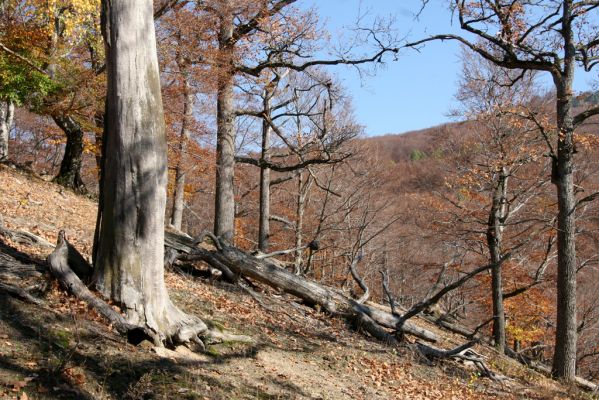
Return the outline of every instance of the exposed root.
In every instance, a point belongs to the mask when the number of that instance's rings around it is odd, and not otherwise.
[[[63,231],[58,234],[57,245],[53,253],[49,255],[47,260],[52,274],[66,290],[92,307],[101,315],[120,333],[126,336],[130,343],[138,344],[145,340],[149,340],[157,346],[195,343],[204,347],[198,336],[207,331],[207,327],[199,318],[185,314],[171,303],[164,312],[167,319],[167,325],[171,328],[159,333],[150,323],[136,324],[131,323],[104,301],[92,293],[71,268],[72,262],[79,262],[84,258],[79,254],[74,256],[76,249],[68,244]]]
[[[8,284],[0,282],[0,291],[8,294],[13,297],[26,302],[37,305],[43,305],[43,301],[33,296],[25,290],[13,285]]]

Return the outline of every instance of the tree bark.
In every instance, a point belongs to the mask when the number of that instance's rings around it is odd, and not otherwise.
[[[0,162],[7,162],[9,154],[9,139],[10,131],[12,127],[14,116],[14,104],[10,101],[1,100],[0,103]]]
[[[506,168],[502,167],[498,174],[497,180],[492,197],[492,203],[487,228],[487,244],[490,255],[490,263],[494,265],[491,270],[492,280],[493,329],[494,344],[498,351],[503,354],[505,350],[505,320],[504,305],[502,283],[502,264],[500,261],[502,257],[501,250],[507,199],[507,190],[508,178]]]
[[[295,273],[302,276],[305,272],[303,259],[304,247],[302,247],[303,237],[303,231],[304,217],[306,198],[311,186],[312,181],[309,175],[304,183],[304,175],[301,171],[297,177],[297,195],[296,210],[295,233],[295,247],[296,249],[294,257],[294,263]]]
[[[184,77],[184,105],[179,145],[179,156],[177,162],[176,170],[175,187],[173,195],[173,202],[171,216],[171,223],[177,230],[181,231],[185,196],[185,186],[188,158],[187,160],[188,144],[190,136],[190,131],[189,127],[193,118],[194,96],[191,86],[189,77],[185,71],[183,71]]]
[[[235,134],[233,101],[234,73],[231,58],[234,50],[233,39],[234,21],[230,11],[226,10],[221,17],[218,40],[221,66],[218,74],[217,113],[217,136],[215,212],[214,233],[228,243],[232,243],[234,237],[235,219],[234,179],[235,159]]]
[[[156,48],[152,0],[104,0],[102,6],[102,25],[106,49],[108,86],[106,100],[104,147],[105,157],[101,191],[103,195],[100,213],[94,279],[97,290],[120,305],[129,324],[143,327],[154,333],[161,343],[186,342],[197,339],[197,335],[207,330],[205,324],[197,318],[183,314],[169,299],[164,280],[164,218],[166,203],[167,171],[165,126],[164,122]]]
[[[95,157],[97,172],[98,180],[100,180],[102,175],[103,161],[103,155],[102,157],[103,149],[103,142],[104,120],[104,110],[100,110],[102,111],[98,111],[94,117],[94,121],[97,129],[95,130],[94,135],[95,142],[96,148]]]
[[[263,165],[260,170],[260,197],[258,249],[264,253],[268,253],[268,243],[270,232],[270,168]],[[262,125],[262,152],[261,157],[266,163],[270,163],[270,153],[271,127],[267,120],[263,120]],[[264,95],[263,103],[263,107],[266,118],[271,119],[271,101],[274,91],[272,90],[271,85],[267,85]]]
[[[561,33],[565,40],[564,71],[554,72],[553,76],[557,92],[557,100],[556,105],[558,134],[557,157],[554,161],[554,166],[552,180],[557,189],[558,205],[557,242],[558,246],[557,285],[557,318],[555,348],[552,371],[554,377],[570,381],[575,378],[576,370],[577,336],[577,296],[575,230],[575,211],[576,201],[574,193],[574,127],[572,115],[573,82],[576,52],[572,28],[572,1],[564,1]]]
[[[53,119],[58,126],[65,134],[67,139],[64,154],[58,175],[54,179],[55,182],[79,192],[85,192],[86,189],[80,174],[83,156],[84,144],[84,133],[79,123],[72,117],[68,115],[54,115]]]

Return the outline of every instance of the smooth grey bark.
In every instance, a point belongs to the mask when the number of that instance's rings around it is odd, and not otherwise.
[[[234,72],[231,58],[234,51],[233,38],[234,24],[233,17],[228,11],[221,17],[218,39],[221,63],[218,79],[217,102],[217,140],[216,163],[216,183],[214,233],[228,243],[232,243],[234,237],[235,223],[235,205],[234,182],[235,156],[235,120],[233,99],[234,93]]]
[[[14,103],[5,99],[0,102],[0,162],[4,162],[8,161],[9,151],[9,135],[13,124],[14,114]]]
[[[83,159],[84,143],[84,132],[81,126],[72,116],[66,115],[54,115],[52,118],[60,129],[64,132],[67,139],[64,153],[59,172],[54,181],[64,186],[80,192],[85,192],[86,188],[80,174]]]
[[[188,143],[190,136],[190,131],[189,127],[193,118],[194,96],[191,86],[189,76],[184,71],[184,105],[180,136],[179,141],[179,156],[177,161],[175,183],[171,216],[171,223],[177,230],[181,230],[183,215],[185,187],[188,160],[187,156],[188,148]]]
[[[498,351],[503,354],[505,350],[505,316],[502,283],[502,263],[500,262],[502,258],[502,239],[507,208],[507,194],[508,176],[506,167],[502,167],[498,174],[498,177],[492,195],[492,203],[487,226],[487,244],[490,255],[490,263],[494,266],[491,268],[492,284],[493,332],[494,344]]]
[[[312,179],[309,175],[304,183],[304,175],[301,171],[297,177],[297,190],[296,213],[296,219],[294,227],[295,229],[295,244],[294,267],[295,274],[301,275],[305,273],[303,266],[303,254],[304,248],[302,247],[303,237],[304,216],[306,200],[308,194],[312,183]]]
[[[270,169],[266,166],[262,166],[260,170],[260,193],[259,218],[258,249],[264,253],[268,253],[268,242],[270,234]],[[266,163],[270,163],[270,147],[272,128],[265,118],[262,123],[262,144],[261,157]],[[263,108],[266,118],[271,119],[271,102],[274,92],[269,84],[264,92]]]
[[[99,226],[95,254],[94,282],[100,293],[120,304],[128,323],[149,329],[162,343],[196,341],[197,335],[207,330],[205,324],[197,318],[184,314],[169,299],[164,280],[164,224],[166,201],[167,174],[166,141],[153,19],[152,0],[103,0],[102,5],[102,24],[106,50],[108,84],[106,102],[103,169],[101,186],[102,198],[98,221]]]
[[[94,118],[94,121],[97,129],[94,133],[94,137],[96,148],[95,158],[97,171],[97,175],[99,179],[101,178],[102,162],[103,139],[104,121],[104,110],[97,112]]]

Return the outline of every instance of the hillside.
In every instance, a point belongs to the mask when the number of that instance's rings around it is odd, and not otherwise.
[[[167,282],[172,298],[185,311],[199,315],[214,326],[251,337],[251,343],[226,342],[208,347],[205,353],[197,355],[181,348],[176,351],[153,348],[147,341],[136,347],[128,344],[81,302],[70,297],[53,282],[47,288],[44,258],[53,249],[49,246],[17,243],[5,232],[0,238],[2,256],[9,255],[19,260],[26,278],[7,282],[27,289],[42,299],[41,305],[29,304],[1,292],[3,305],[0,315],[0,398],[7,399],[275,399],[396,399],[588,398],[588,394],[579,393],[575,388],[565,387],[496,353],[488,347],[477,345],[475,349],[486,357],[486,363],[497,372],[510,378],[499,383],[479,376],[472,367],[455,361],[431,362],[407,347],[392,348],[371,339],[317,310],[295,303],[291,297],[262,287],[262,304],[236,287],[204,277],[202,265],[193,271],[167,273]],[[87,256],[90,252],[96,208],[95,203],[36,177],[0,165],[2,227],[12,231],[27,231],[50,242],[55,241],[58,230],[64,228],[70,240]],[[464,338],[444,331],[421,319],[417,323],[443,337],[438,347],[452,348],[465,342]],[[1,263],[3,281],[10,277],[7,263]]]

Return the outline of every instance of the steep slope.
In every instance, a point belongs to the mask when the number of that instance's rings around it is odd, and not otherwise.
[[[44,299],[43,306],[29,304],[0,292],[3,306],[0,311],[0,398],[37,399],[69,398],[74,399],[251,399],[255,398],[324,399],[409,399],[566,398],[588,398],[572,388],[563,387],[482,345],[475,348],[493,369],[511,378],[501,384],[481,377],[472,367],[452,361],[432,363],[407,348],[394,349],[372,340],[316,310],[293,302],[291,298],[264,288],[258,300],[235,287],[204,277],[202,265],[191,271],[168,272],[167,281],[173,298],[185,311],[198,314],[217,328],[248,335],[253,339],[252,343],[226,342],[210,346],[205,354],[192,354],[182,349],[175,351],[154,349],[147,342],[135,348],[113,332],[94,312],[59,289],[55,283],[44,289],[45,275],[31,274],[26,280],[9,282],[31,290]],[[96,206],[92,200],[64,191],[58,186],[0,165],[0,212],[3,226],[12,231],[24,230],[53,243],[59,229],[64,228],[71,241],[88,256],[91,246]],[[0,252],[16,257],[24,264],[44,270],[43,258],[53,249],[39,244],[24,244],[5,235],[0,235]],[[423,320],[416,322],[434,331],[444,339],[437,346],[451,348],[464,342],[463,338],[443,331]]]

